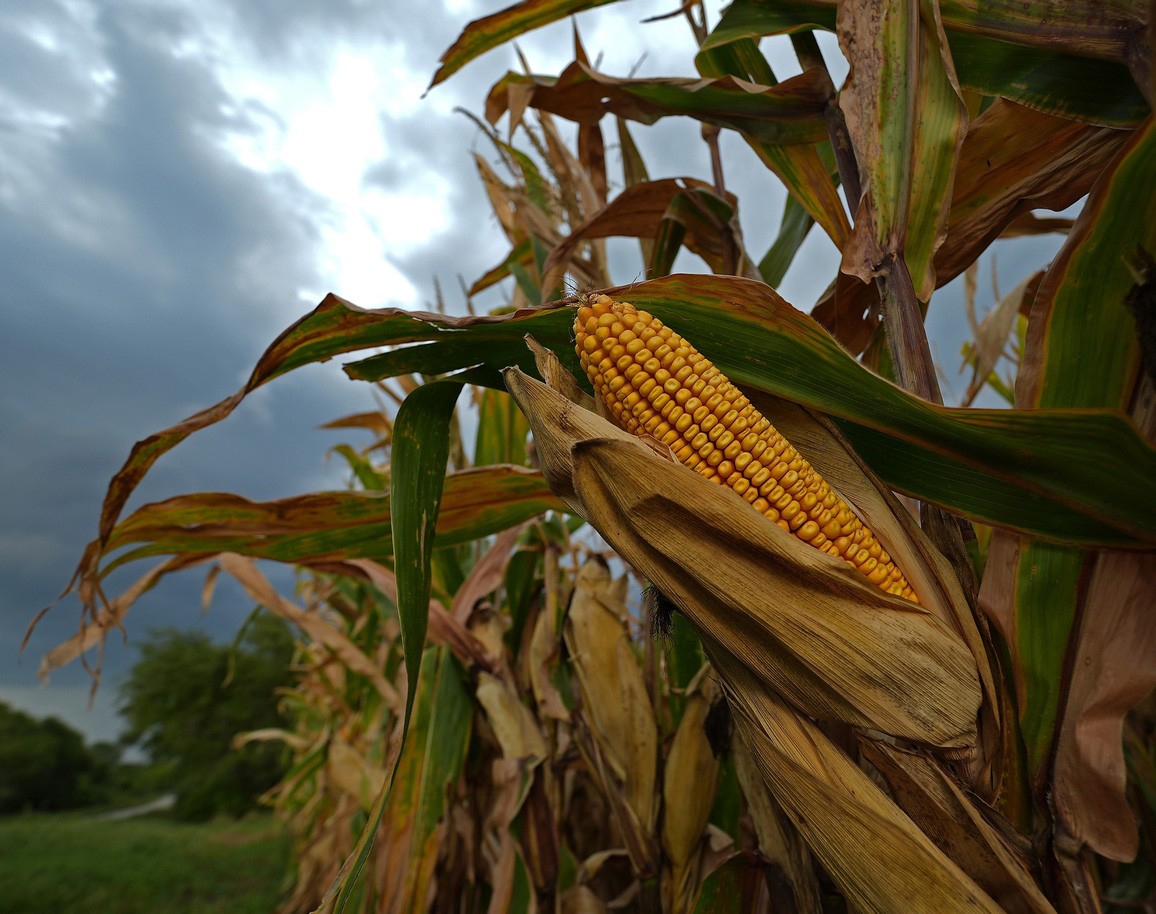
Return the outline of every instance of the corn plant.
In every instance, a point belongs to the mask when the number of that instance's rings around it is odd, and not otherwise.
[[[487,317],[359,309],[333,295],[277,338],[238,395],[138,444],[108,490],[99,532],[76,573],[87,614],[80,634],[45,660],[55,666],[91,647],[161,575],[213,560],[304,634],[295,732],[250,735],[288,742],[297,762],[273,798],[298,834],[297,889],[286,910],[787,910],[1091,912],[1150,906],[1156,881],[1152,690],[1156,682],[1156,459],[1152,385],[1156,171],[1150,8],[1144,4],[995,4],[736,0],[713,26],[695,1],[680,8],[698,42],[694,76],[638,79],[599,73],[576,37],[574,62],[556,77],[510,72],[484,103],[497,164],[477,163],[510,251],[470,292],[511,282],[510,307]],[[389,466],[346,448],[359,487],[262,504],[222,495],[186,495],[119,517],[134,484],[183,437],[224,418],[249,391],[300,365],[382,346],[344,367],[358,381],[403,380],[396,415],[353,419],[379,429]],[[979,257],[1002,237],[1062,231],[1061,252],[975,326],[968,403],[986,385],[1010,401],[1008,410],[944,406],[922,319],[936,290],[962,273],[973,283]],[[717,137],[733,130],[789,192],[779,236],[762,256],[747,250]],[[599,3],[529,0],[467,25],[433,82],[522,33]],[[698,121],[712,176],[651,180],[630,130],[670,116]],[[841,252],[840,268],[808,315],[774,291],[816,225]],[[255,570],[254,558],[291,562],[307,577],[307,609],[277,594]],[[646,281],[613,287],[604,239],[637,238]],[[126,561],[168,555],[123,596],[103,602],[99,582]],[[804,72],[780,83],[758,41],[787,34]],[[480,424],[469,466],[454,414],[462,391],[472,389]],[[834,31],[851,72],[837,88],[813,32]],[[597,531],[629,574],[611,576],[582,523]],[[670,274],[680,250],[699,256],[709,273]],[[604,129],[613,119],[622,171],[609,167]],[[1083,202],[1076,220],[1037,215]],[[576,149],[565,143],[558,119],[576,125]],[[562,298],[567,281],[592,292]]]

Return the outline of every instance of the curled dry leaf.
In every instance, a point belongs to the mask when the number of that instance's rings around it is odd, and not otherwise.
[[[539,714],[543,720],[568,721],[570,715],[560,694],[552,681],[550,672],[552,659],[556,652],[558,642],[554,612],[548,609],[538,612],[534,622],[527,658],[528,676]]]
[[[748,669],[812,718],[845,722],[933,746],[964,750],[975,745],[981,682],[970,649],[954,628],[952,608],[933,609],[938,590],[950,590],[950,581],[932,562],[907,571],[923,606],[881,592],[841,559],[832,558],[788,535],[731,492],[660,456],[645,444],[515,369],[506,370],[506,385],[531,421],[544,473],[553,490],[571,509],[591,522],[622,556],[678,605],[702,636],[710,636],[716,647],[716,666],[724,677],[732,663]],[[892,556],[924,556],[920,548],[882,539]],[[883,539],[886,531],[872,519],[866,519]]]
[[[52,649],[43,656],[37,673],[44,684],[52,672],[80,657],[93,648],[103,649],[104,640],[109,632],[122,626],[123,620],[128,611],[142,595],[152,589],[162,577],[170,573],[208,561],[213,556],[181,555],[169,559],[154,567],[139,578],[118,597],[102,605],[92,621],[82,617],[80,629],[75,635]],[[45,609],[31,625],[25,635],[25,645],[31,636],[32,628],[43,614]],[[99,682],[99,660],[94,670],[93,689]]]

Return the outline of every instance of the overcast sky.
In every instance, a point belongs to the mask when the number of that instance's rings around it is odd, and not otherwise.
[[[402,3],[398,0],[5,0],[0,15],[0,481],[0,699],[40,714],[56,713],[94,738],[115,738],[115,685],[135,660],[135,646],[151,626],[199,625],[229,639],[252,607],[224,583],[207,618],[197,600],[203,572],[193,572],[149,594],[128,616],[128,644],[110,639],[104,681],[91,714],[84,710],[89,680],[79,663],[56,673],[47,689],[36,684],[39,656],[75,630],[79,607],[71,598],[53,608],[21,656],[18,646],[31,617],[59,594],[95,528],[104,488],[135,442],[236,391],[269,341],[332,290],[365,307],[428,307],[438,278],[451,308],[463,310],[458,276],[470,283],[507,253],[473,168],[471,151],[490,152],[457,105],[479,113],[488,87],[518,62],[509,48],[493,52],[421,98],[442,54],[466,22],[507,5],[489,0]],[[189,491],[226,490],[262,500],[345,484],[339,461],[326,461],[326,449],[357,435],[317,430],[325,421],[373,406],[368,386],[348,382],[335,363],[299,371],[254,394],[228,421],[191,438],[159,462],[131,506]],[[578,18],[588,52],[611,75],[692,75],[690,32],[681,20],[638,26],[639,20],[676,7],[675,0],[636,0]],[[757,259],[772,241],[782,209],[782,191],[740,141],[723,136],[729,183],[751,207],[741,212],[745,236]],[[654,176],[709,176],[709,163],[693,122],[673,120],[633,131]],[[779,291],[806,311],[834,273],[835,250],[816,230]],[[555,74],[570,60],[570,23],[560,23],[519,42],[535,72]],[[938,353],[954,368],[963,319],[954,307],[943,310],[948,341]],[[771,45],[780,79],[795,73],[787,46]]]

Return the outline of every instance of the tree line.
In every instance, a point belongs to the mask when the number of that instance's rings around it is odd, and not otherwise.
[[[218,644],[202,632],[166,628],[151,631],[141,645],[139,658],[118,690],[118,705],[127,729],[117,741],[87,744],[82,734],[55,717],[40,719],[0,702],[0,815],[27,812],[50,812],[134,802],[167,792],[176,793],[176,817],[198,821],[220,814],[238,816],[255,809],[262,793],[278,782],[287,764],[280,744],[256,743],[233,751],[232,740],[238,732],[289,724],[278,703],[278,690],[292,681],[293,634],[282,621],[266,613],[256,613],[233,644]],[[129,746],[141,749],[148,760],[139,764],[123,759]]]

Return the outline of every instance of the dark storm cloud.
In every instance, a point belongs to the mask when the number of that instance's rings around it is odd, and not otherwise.
[[[360,43],[396,39],[404,41],[404,47],[397,48],[415,68],[421,69],[427,59],[435,61],[443,50],[444,35],[461,26],[461,18],[447,12],[440,3],[424,3],[418,6],[400,2],[381,2],[377,0],[332,0],[323,4],[312,0],[247,0],[230,6],[239,30],[251,39],[260,52],[271,58],[281,59],[290,54],[309,55],[311,45],[319,45],[331,40],[352,40]]]

